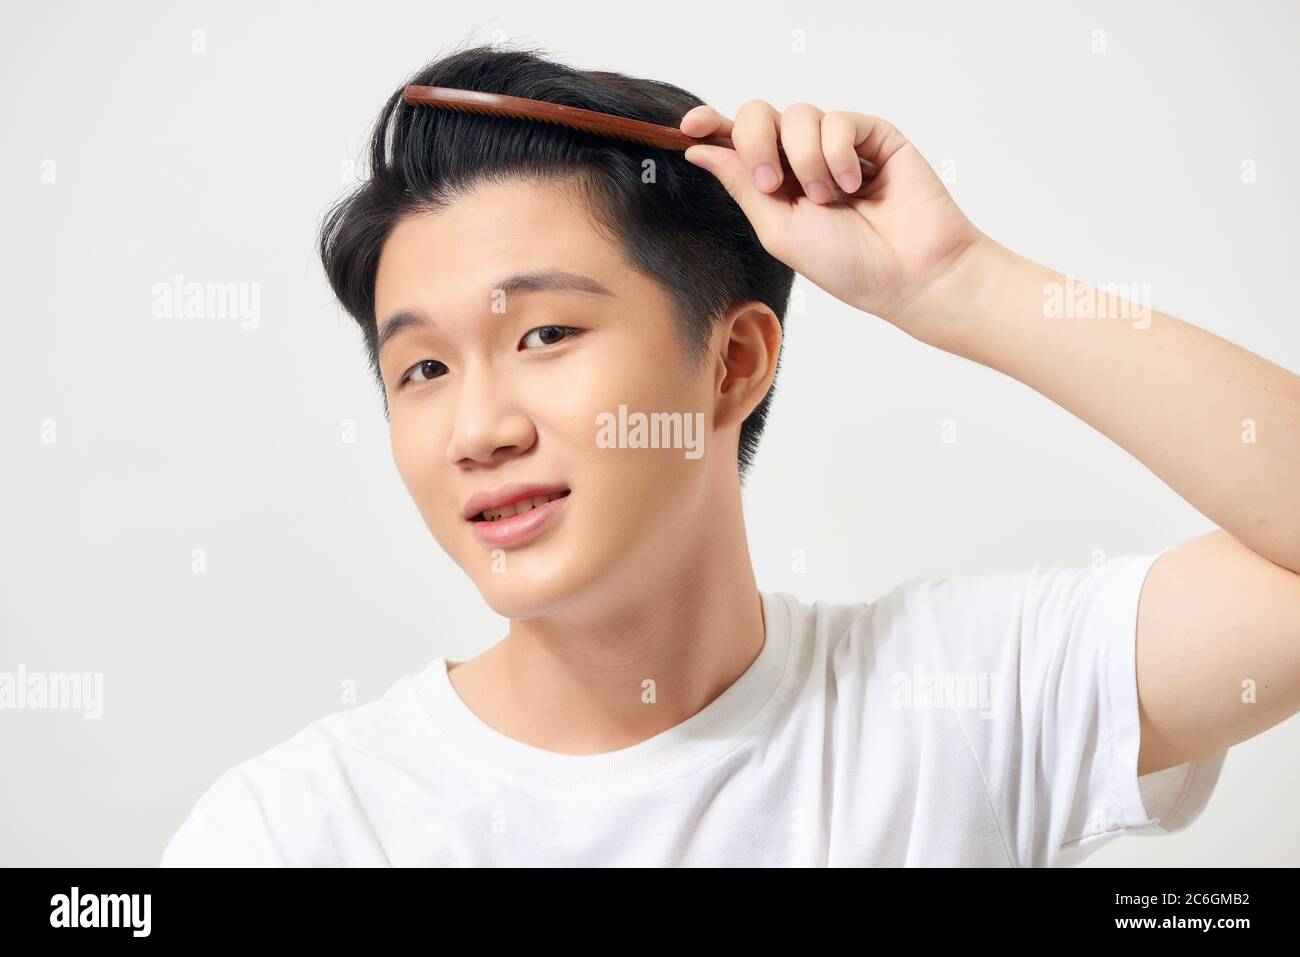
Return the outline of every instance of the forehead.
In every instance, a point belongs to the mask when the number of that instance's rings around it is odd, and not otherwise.
[[[415,214],[403,220],[394,229],[382,248],[375,284],[376,313],[382,319],[390,307],[415,297],[455,298],[459,295],[483,296],[488,283],[507,273],[561,268],[592,274],[608,285],[627,265],[621,252],[592,222],[577,195],[558,184],[540,184],[514,180],[482,185],[438,211]]]

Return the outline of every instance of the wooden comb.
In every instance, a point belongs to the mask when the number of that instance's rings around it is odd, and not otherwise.
[[[501,94],[434,86],[409,85],[404,88],[404,99],[407,104],[501,117],[547,122],[597,135],[664,149],[683,151],[693,145],[711,145],[735,149],[730,138],[718,135],[699,138],[688,136],[677,128],[565,105]],[[784,172],[783,184],[790,184],[802,191],[783,149],[778,143],[778,153]],[[864,183],[878,171],[875,165],[859,156]],[[838,199],[857,194],[847,194],[832,181],[833,197]]]

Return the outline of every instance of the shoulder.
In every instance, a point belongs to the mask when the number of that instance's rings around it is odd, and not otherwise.
[[[1012,606],[1008,599],[1027,590],[1027,572],[972,577],[916,576],[901,581],[871,600],[854,602],[823,600],[803,601],[788,593],[781,593],[788,603],[798,633],[820,653],[833,662],[865,656],[876,658],[896,652],[912,657],[924,652],[928,644],[927,637],[969,627],[982,615],[1006,618]]]
[[[1118,557],[1099,564],[1076,566],[1036,564],[1028,569],[954,576],[936,575],[910,577],[872,601],[846,606],[817,602],[805,611],[813,620],[822,621],[842,641],[879,644],[895,640],[914,640],[921,635],[949,645],[978,637],[997,640],[1046,626],[1068,624],[1077,618],[1134,613],[1141,586],[1158,553]]]
[[[1142,581],[1155,555],[1121,557],[1088,566],[1035,565],[1028,569],[964,575],[921,575],[904,579],[870,601],[844,603],[822,600],[805,602],[783,592],[812,668],[824,667],[825,673],[845,691],[855,685],[873,685],[901,674],[965,672],[981,674],[1062,659],[1067,648],[1074,657],[1086,657],[1095,647],[1131,633]]]
[[[416,755],[429,753],[419,739],[429,733],[418,712],[421,707],[408,675],[390,687],[381,698],[317,718],[286,740],[225,770],[203,791],[163,852],[160,866],[285,866],[333,863],[326,858],[333,848],[343,852],[330,837],[330,831],[347,832],[347,818],[361,816],[365,789],[397,775],[407,775]]]
[[[273,866],[280,864],[256,800],[239,766],[227,770],[208,786],[168,842],[160,859],[160,867],[242,867]]]

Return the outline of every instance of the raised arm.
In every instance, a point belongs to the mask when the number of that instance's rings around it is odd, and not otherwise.
[[[1013,376],[1065,408],[1125,448],[1221,529],[1171,549],[1155,563],[1142,590],[1137,628],[1137,675],[1142,726],[1139,774],[1159,770],[1248,739],[1300,710],[1300,401],[1300,377],[1217,336],[1134,301],[1100,293],[981,238],[965,260],[912,307],[937,346]]]
[[[1138,289],[1125,296],[1108,294],[1021,257],[983,235],[967,220],[917,149],[890,123],[858,113],[824,113],[805,103],[780,111],[758,100],[744,104],[734,122],[705,106],[686,114],[681,127],[689,135],[729,134],[737,149],[693,145],[686,156],[711,171],[743,208],[766,250],[841,300],[892,323],[922,341],[1012,376],[1071,412],[1122,446],[1221,529],[1169,550],[1152,568],[1140,596],[1137,641],[1137,678],[1142,726],[1139,774],[1159,770],[1245,740],[1300,710],[1300,377],[1216,335],[1151,309]],[[856,157],[871,160],[880,172],[863,184]],[[779,141],[795,175],[784,173],[776,150]]]

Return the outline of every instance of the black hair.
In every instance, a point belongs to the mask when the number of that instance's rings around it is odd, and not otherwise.
[[[531,50],[478,46],[451,53],[424,66],[392,94],[376,122],[370,142],[368,177],[327,212],[319,234],[319,253],[334,294],[363,331],[371,365],[387,404],[378,359],[374,285],[382,246],[395,227],[410,214],[442,209],[476,184],[522,178],[573,185],[583,198],[595,225],[604,227],[636,268],[660,283],[672,298],[677,335],[687,362],[702,372],[714,324],[733,306],[749,301],[763,302],[783,324],[795,273],[764,249],[743,212],[713,175],[687,162],[681,153],[597,136],[551,124],[409,105],[401,96],[407,83],[450,87],[525,97],[677,127],[685,113],[704,101],[675,85],[606,71],[574,69]],[[739,437],[738,468],[742,484],[754,457],[776,381],[743,423]],[[653,160],[654,183],[642,182],[646,159]]]

